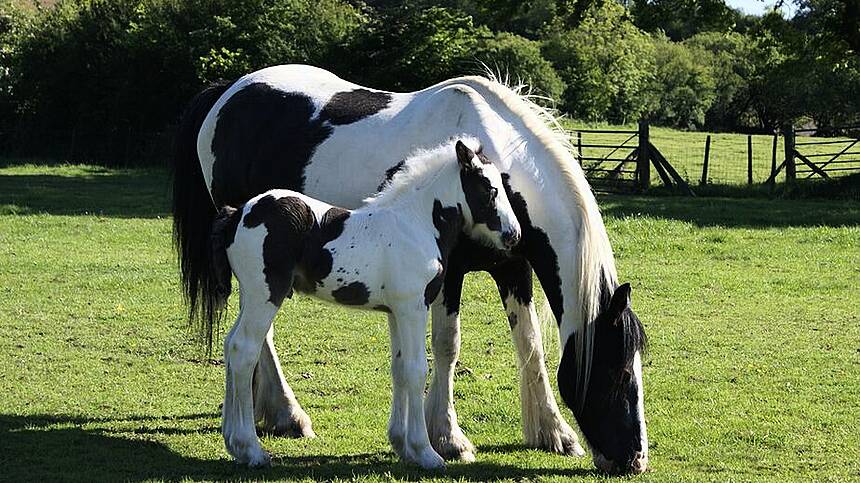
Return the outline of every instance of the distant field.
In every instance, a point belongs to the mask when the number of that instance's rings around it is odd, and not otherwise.
[[[200,349],[188,340],[171,247],[166,175],[163,171],[113,170],[87,166],[0,166],[0,459],[4,481],[280,480],[463,481],[604,481],[588,460],[561,457],[523,448],[520,432],[515,359],[498,295],[485,274],[469,276],[464,297],[462,359],[455,392],[461,424],[478,448],[477,463],[451,463],[444,474],[430,474],[396,460],[385,438],[390,392],[387,328],[382,315],[344,310],[297,296],[278,317],[276,337],[288,379],[314,421],[315,440],[263,439],[275,457],[272,469],[251,472],[228,461],[220,436],[218,406],[223,394],[223,367],[200,363]],[[860,477],[860,390],[860,203],[702,198],[602,197],[601,202],[622,279],[633,283],[634,306],[645,324],[651,343],[645,359],[645,391],[652,470],[632,481],[857,481]]]
[[[711,135],[708,177],[710,183],[734,185],[746,184],[748,179],[748,155],[747,134],[691,132],[659,127],[650,127],[651,141],[681,175],[691,183],[698,184],[702,175],[706,136]],[[815,163],[824,162],[850,145],[853,139],[841,137],[829,138],[797,136],[798,150]],[[753,171],[753,183],[763,183],[770,175],[773,151],[773,135],[752,135]],[[629,139],[630,134],[596,134],[586,133],[582,135],[582,144],[618,145]],[[860,142],[837,160],[840,164],[829,167],[853,168],[855,173],[860,172]],[[584,156],[622,158],[630,152],[629,148],[617,149],[584,147]],[[638,130],[636,125],[620,126],[592,125],[570,120],[564,124],[570,129]],[[777,142],[776,161],[777,167],[785,157],[783,137],[779,137]],[[798,180],[807,177],[810,173],[799,173],[809,168],[798,166]],[[834,144],[816,145],[800,145],[804,142],[826,141]],[[847,170],[827,173],[833,177],[849,174]],[[652,168],[652,183],[659,183],[658,173]],[[636,146],[637,138],[633,138],[625,144],[631,148]],[[785,180],[784,170],[776,179],[780,182]],[[618,163],[606,162],[605,167],[613,167]],[[574,135],[573,140],[575,146],[578,138]]]

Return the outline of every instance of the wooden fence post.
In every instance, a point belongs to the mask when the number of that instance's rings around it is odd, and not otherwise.
[[[709,162],[709,158],[711,139],[710,133],[706,138],[703,165],[702,176],[700,181],[700,185],[704,186],[707,182],[708,168]]]
[[[790,124],[783,127],[785,157],[786,179],[787,184],[795,182],[796,178],[795,153],[795,133],[793,128]]]
[[[639,144],[637,160],[637,173],[640,189],[644,191],[650,187],[650,176],[649,127],[648,122],[644,120],[639,120]]]
[[[772,147],[772,154],[771,173],[770,177],[772,186],[775,183],[777,165],[776,162],[776,158],[778,138],[778,132],[775,131],[773,136]]]
[[[582,132],[577,132],[577,142],[578,156],[581,157],[583,156],[582,147]]]
[[[747,139],[748,157],[748,185],[753,184],[753,165],[752,142],[752,136],[748,135]]]

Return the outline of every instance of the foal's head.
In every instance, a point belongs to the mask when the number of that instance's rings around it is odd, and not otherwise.
[[[460,170],[460,180],[465,202],[463,208],[466,233],[475,240],[499,249],[510,249],[519,242],[521,235],[520,225],[514,213],[505,191],[500,172],[485,156],[475,153],[461,141],[457,141],[455,148]]]

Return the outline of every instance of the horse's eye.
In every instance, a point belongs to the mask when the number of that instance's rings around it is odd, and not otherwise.
[[[489,199],[492,200],[496,198],[498,193],[498,192],[497,188],[493,187],[491,187],[489,191]]]

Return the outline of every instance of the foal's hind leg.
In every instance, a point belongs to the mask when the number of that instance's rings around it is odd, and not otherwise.
[[[566,455],[582,456],[585,452],[578,441],[577,435],[560,414],[547,374],[540,325],[532,298],[532,271],[528,262],[522,258],[514,258],[489,270],[496,282],[507,314],[513,340],[517,351],[520,381],[521,414],[525,441],[528,446]]]
[[[267,334],[254,375],[253,393],[255,416],[255,420],[260,423],[262,431],[277,435],[293,437],[314,437],[310,419],[298,402],[292,390],[285,380],[279,359],[275,350],[273,339],[274,326],[271,326]]]
[[[241,307],[239,316],[224,345],[224,357],[226,369],[226,384],[225,399],[222,412],[222,433],[227,451],[240,463],[253,467],[265,466],[270,463],[270,456],[262,448],[255,431],[252,386],[252,379],[255,366],[264,340],[278,307],[261,298],[258,294],[248,295],[243,291],[241,295]]]
[[[463,274],[455,271],[449,265],[443,289],[431,307],[432,319],[432,337],[431,341],[434,360],[434,368],[431,382],[424,409],[428,432],[432,446],[446,460],[461,460],[470,462],[475,460],[475,448],[459,427],[453,401],[453,388],[456,365],[460,350],[460,336],[459,303],[463,280]]]

